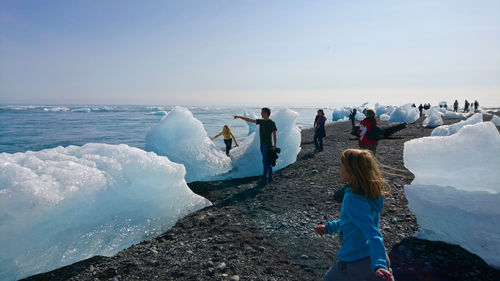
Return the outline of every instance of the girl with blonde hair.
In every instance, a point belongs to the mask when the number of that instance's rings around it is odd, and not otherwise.
[[[390,262],[383,243],[383,237],[379,230],[380,222],[380,213],[383,206],[384,198],[390,191],[389,185],[382,177],[373,154],[369,150],[347,149],[341,154],[340,177],[341,181],[346,182],[347,186],[343,200],[339,220],[335,220],[317,226],[313,229],[320,235],[338,233],[339,242],[341,246],[337,254],[338,261],[325,275],[324,280],[383,280],[390,281],[394,280],[390,266]]]
[[[226,155],[229,156],[229,152],[232,147],[232,140],[234,140],[236,146],[239,146],[231,130],[228,125],[224,125],[223,130],[218,134],[210,139],[212,140],[222,135],[224,137],[224,141],[226,146]]]

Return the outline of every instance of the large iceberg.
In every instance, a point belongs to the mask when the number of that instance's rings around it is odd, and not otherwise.
[[[227,173],[232,169],[231,160],[227,157],[223,151],[219,150],[213,142],[208,136],[203,124],[197,119],[193,115],[187,108],[177,106],[170,111],[157,125],[153,127],[146,137],[146,150],[155,152],[159,155],[167,156],[171,161],[185,165],[186,171],[186,182],[208,180],[219,174]]]
[[[411,185],[405,185],[405,193],[410,209],[417,217],[419,228],[416,237],[431,240],[437,240],[460,245],[464,248],[478,255],[492,266],[500,269],[500,201],[500,134],[492,122],[483,122],[462,127],[456,134],[448,136],[428,137],[416,139],[406,142],[404,148],[404,162],[406,167],[415,174],[415,178]]]
[[[402,122],[410,124],[410,123],[414,123],[415,121],[419,119],[420,115],[418,109],[414,107],[409,104],[407,104],[396,108],[391,114],[391,116],[389,120],[390,123]]]
[[[208,200],[193,193],[184,180],[185,171],[184,166],[171,162],[168,158],[125,145],[112,145],[91,143],[80,147],[76,146],[60,147],[40,151],[10,154],[0,153],[0,249],[0,280],[11,280],[46,271],[97,255],[112,255],[123,249],[150,237],[160,234],[172,226],[180,217],[211,204]]]
[[[476,113],[471,117],[466,120],[460,121],[460,122],[449,125],[440,126],[436,128],[431,132],[431,136],[448,136],[457,133],[460,129],[466,125],[470,125],[479,123],[483,121],[482,114],[480,113]]]

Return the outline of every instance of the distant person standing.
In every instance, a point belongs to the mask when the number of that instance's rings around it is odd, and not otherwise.
[[[366,118],[360,122],[360,127],[357,133],[359,137],[359,139],[358,144],[361,149],[367,149],[371,151],[375,154],[378,143],[378,141],[370,139],[368,136],[373,127],[378,124],[375,118],[376,114],[374,110],[373,109],[369,109],[367,110],[366,111]]]
[[[315,151],[316,152],[324,151],[323,150],[323,139],[326,135],[325,127],[326,117],[324,116],[324,112],[321,108],[317,111],[317,115],[314,122],[314,132],[315,130],[313,141],[314,139]]]
[[[265,107],[261,109],[261,113],[262,119],[252,119],[247,117],[235,115],[234,119],[238,118],[248,122],[256,123],[259,127],[260,145],[260,149],[262,156],[263,169],[263,173],[261,181],[264,184],[268,182],[272,181],[272,167],[268,160],[268,151],[272,149],[272,150],[276,150],[277,140],[277,130],[276,125],[274,121],[270,119],[271,111],[269,108]],[[274,146],[272,141],[272,140],[274,140]]]
[[[352,125],[353,129],[355,125],[355,118],[357,111],[356,109],[352,109],[350,112],[349,119],[351,121]]]
[[[418,108],[418,109],[420,113],[420,118],[422,116],[423,110],[423,106],[421,103]]]
[[[463,112],[469,112],[469,105],[470,105],[468,101],[466,100],[465,99],[464,110]]]
[[[474,104],[475,112],[478,112],[479,104],[477,100],[475,100]]]
[[[458,104],[459,106],[458,100],[455,100],[454,105],[453,103],[454,108],[454,112],[458,112]]]
[[[236,146],[239,146],[231,130],[228,125],[224,125],[223,130],[218,134],[210,139],[212,140],[222,135],[224,139],[224,142],[226,146],[226,155],[229,156],[229,152],[232,147],[232,140],[234,140]]]

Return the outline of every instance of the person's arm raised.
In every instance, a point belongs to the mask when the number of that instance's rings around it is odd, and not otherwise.
[[[236,115],[232,116],[235,118],[233,119],[238,119],[238,118],[243,120],[247,122],[257,123],[256,122],[256,121],[257,120],[253,119],[247,117]]]

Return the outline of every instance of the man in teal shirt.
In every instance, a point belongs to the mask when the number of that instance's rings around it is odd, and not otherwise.
[[[261,113],[262,119],[252,119],[247,117],[235,115],[234,119],[238,118],[248,122],[256,123],[259,127],[260,141],[260,148],[262,156],[263,168],[262,183],[266,183],[272,181],[272,167],[267,158],[268,152],[270,149],[275,150],[277,142],[277,130],[275,122],[269,118],[271,113],[270,109],[266,107],[261,109]],[[274,140],[274,146],[272,141],[272,140]]]

